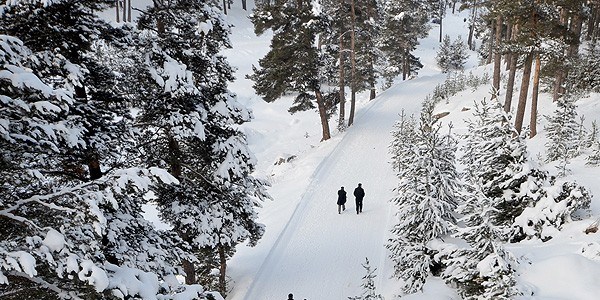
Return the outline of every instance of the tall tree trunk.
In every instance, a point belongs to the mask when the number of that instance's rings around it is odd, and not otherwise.
[[[526,103],[530,81],[531,72],[533,57],[533,52],[529,52],[526,57],[523,68],[523,76],[522,80],[521,87],[515,121],[515,128],[519,134],[521,132],[524,118]]]
[[[507,82],[506,92],[504,106],[504,111],[506,112],[510,112],[512,101],[514,88],[515,78],[517,66],[518,58],[518,54],[514,53],[511,56],[511,60],[509,64],[509,74]]]
[[[582,25],[582,20],[581,11],[576,11],[572,16],[570,21],[565,17],[564,24],[569,23],[569,31],[577,40],[571,42],[571,44],[567,50],[565,61],[568,61],[572,59],[577,55],[580,42],[581,31]],[[559,68],[555,77],[555,80],[553,92],[553,101],[557,101],[565,92],[564,84],[568,74],[568,68]]]
[[[122,0],[123,7],[122,8],[122,18],[123,22],[126,22],[127,18],[127,5],[126,1],[128,0]]]
[[[120,0],[115,0],[116,17],[116,22],[119,23],[120,21],[120,8],[119,10],[120,4]]]
[[[443,37],[443,10],[440,8],[439,29],[439,41],[441,44]],[[441,3],[440,5],[442,5]]]
[[[501,59],[500,46],[501,42],[502,30],[502,17],[498,16],[496,19],[495,39],[495,43],[494,58],[493,81],[493,92],[492,99],[496,99],[500,89],[500,79]]]
[[[588,22],[587,33],[586,40],[590,40],[595,41],[596,39],[596,32],[598,20],[600,19],[599,14],[599,9],[598,4],[595,3],[591,5],[591,11],[590,16]]]
[[[322,94],[319,88],[318,87],[314,89],[321,123],[322,127],[322,137],[321,141],[324,141],[330,139],[331,137],[328,121],[326,110]]]
[[[355,1],[351,0],[351,50],[350,54],[351,62],[351,85],[350,83],[351,91],[351,100],[350,113],[349,117],[348,126],[350,126],[353,124],[355,111],[356,99],[356,80],[357,82],[356,73],[356,57],[355,36],[356,20],[355,5]]]
[[[339,37],[339,96],[339,115],[338,128],[340,131],[345,129],[345,83],[344,56],[343,33]]]
[[[195,269],[193,263],[189,261],[184,259],[182,263],[183,270],[185,274],[185,283],[189,285],[196,284],[197,280],[195,274]]]
[[[469,30],[467,42],[469,50],[475,50],[475,46],[473,40],[474,30],[474,26],[477,15],[477,7],[475,4],[475,6],[471,8],[470,20],[469,21],[469,27],[468,25]]]
[[[506,39],[507,43],[511,41],[512,41],[513,30],[513,26],[511,23],[507,23],[507,30]],[[505,56],[506,70],[508,70],[510,69],[511,57],[513,54],[511,51],[507,51]]]
[[[227,283],[226,279],[227,263],[225,248],[225,247],[221,245],[221,246],[218,247],[219,259],[220,266],[219,283],[219,291],[223,297],[226,297],[227,293]]]
[[[539,84],[541,64],[540,54],[536,52],[535,59],[535,66],[533,78],[532,95],[532,99],[530,117],[530,138],[533,138],[537,133],[537,120],[538,104]]]
[[[242,8],[243,10],[247,10],[247,2],[246,0],[242,0]]]
[[[408,72],[409,68],[407,67],[411,64],[408,61],[408,55],[406,49],[402,48],[398,49],[402,54],[402,80],[406,80],[407,77],[408,79]]]
[[[127,21],[130,22],[132,21],[132,13],[131,0],[127,0],[128,3],[127,8],[128,12],[128,16]]]
[[[223,11],[226,16],[227,14],[227,1],[229,0],[223,0]]]

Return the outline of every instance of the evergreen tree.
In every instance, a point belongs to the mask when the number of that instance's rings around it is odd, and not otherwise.
[[[569,97],[570,98],[563,98],[557,102],[557,106],[553,116],[547,117],[548,124],[545,127],[549,140],[546,144],[546,161],[550,162],[559,160],[560,159],[565,159],[567,160],[575,157],[579,154],[580,150],[579,124],[577,122],[577,117],[576,106],[574,103],[574,99]]]
[[[401,1],[383,1],[383,23],[379,42],[383,57],[382,69],[381,73],[386,80],[388,87],[398,75],[402,74],[402,78],[406,79],[412,74],[422,67],[419,59],[412,54],[418,44],[418,39],[425,37],[428,32],[429,28],[428,24],[427,7],[422,1],[408,0]]]
[[[414,260],[415,256],[420,258],[431,255],[435,252],[427,247],[428,242],[448,234],[455,223],[453,212],[458,202],[459,197],[457,193],[459,186],[457,173],[454,160],[456,143],[450,135],[443,136],[439,133],[440,127],[432,115],[434,105],[430,102],[425,102],[421,116],[421,120],[414,145],[405,152],[407,159],[413,163],[400,170],[398,174],[400,182],[396,190],[399,194],[391,201],[398,205],[398,222],[392,230],[392,237],[386,246],[390,251],[391,258],[395,263],[395,276],[405,280],[405,291],[414,292],[421,289],[425,279],[429,274],[429,263],[432,259],[424,259]],[[415,265],[415,261],[421,262]]]
[[[400,115],[400,119],[394,126],[395,129],[392,132],[393,139],[390,145],[390,153],[392,157],[391,163],[394,171],[400,172],[409,167],[412,162],[406,154],[410,151],[417,138],[416,133],[417,133],[416,128],[417,124],[412,114],[410,117],[405,116],[404,109]]]
[[[190,258],[182,241],[172,234],[157,231],[141,214],[142,197],[154,180],[160,178],[167,182],[176,181],[163,170],[136,167],[133,155],[131,118],[128,114],[129,101],[118,94],[114,86],[118,71],[100,49],[102,43],[122,46],[124,34],[96,17],[95,12],[106,7],[106,3],[97,1],[66,1],[43,3],[36,1],[16,2],[0,6],[0,27],[6,35],[0,37],[0,98],[4,108],[0,112],[0,159],[2,184],[0,188],[0,217],[2,224],[0,248],[0,285],[15,298],[57,298],[152,297],[201,297],[202,287],[182,287],[173,280],[178,271],[174,264],[182,258]],[[143,291],[133,282],[123,280],[134,276],[139,278],[139,283],[157,288]],[[185,289],[188,296],[177,294]]]
[[[570,93],[577,93],[600,92],[600,47],[595,42],[587,44],[581,56],[580,56],[573,62],[573,66],[568,74],[568,77],[565,84],[570,88]]]
[[[526,146],[521,137],[515,134],[514,129],[510,124],[507,116],[502,110],[499,103],[495,101],[488,103],[484,101],[481,106],[476,104],[475,114],[476,120],[469,123],[469,131],[466,137],[465,154],[461,159],[465,166],[469,180],[473,181],[480,180],[483,194],[491,199],[497,214],[494,225],[501,227],[506,240],[517,241],[528,238],[536,237],[547,240],[569,220],[575,211],[586,208],[589,204],[589,196],[586,189],[574,183],[557,181],[546,172],[537,168],[527,157]]]
[[[302,1],[290,1],[271,4],[269,1],[259,5],[255,9],[252,19],[257,34],[261,34],[270,28],[275,33],[271,41],[270,50],[265,57],[259,60],[259,67],[253,67],[254,74],[249,76],[255,83],[253,87],[258,95],[262,96],[265,101],[270,102],[274,101],[288,92],[297,92],[294,107],[315,107],[308,101],[316,100],[322,128],[322,141],[330,138],[327,109],[324,97],[321,91],[321,85],[324,80],[322,70],[324,57],[315,44],[317,34],[324,31],[325,18],[317,8],[313,9],[313,3],[306,3]]]
[[[368,258],[366,258],[365,263],[362,265],[366,272],[365,276],[363,276],[361,286],[363,290],[362,295],[353,297],[348,297],[348,299],[355,300],[382,300],[384,299],[382,295],[376,293],[375,280],[376,275],[374,274],[377,269],[371,269]]]
[[[463,223],[465,227],[458,228],[455,236],[468,242],[470,248],[455,250],[449,259],[444,262],[447,266],[442,275],[447,281],[457,283],[459,292],[464,299],[480,299],[483,295],[483,299],[495,299],[500,296],[507,300],[518,294],[515,286],[514,269],[510,266],[516,262],[511,259],[507,252],[500,247],[503,237],[502,229],[494,225],[498,214],[490,198],[486,197],[481,189],[480,183],[473,183],[465,194],[465,201],[458,207],[457,211],[464,216],[459,222]],[[495,265],[487,265],[491,260]]]
[[[451,42],[450,38],[447,34],[444,38],[436,56],[436,61],[438,65],[441,69],[443,73],[454,71],[460,71],[464,70],[464,66],[468,57],[466,46],[460,37],[460,36],[453,42]]]
[[[139,23],[140,31],[136,33],[137,50],[141,53],[140,70],[137,76],[139,106],[138,121],[146,126],[141,130],[140,145],[147,165],[165,168],[179,180],[179,184],[160,185],[155,189],[156,201],[161,216],[201,259],[201,265],[189,260],[182,261],[188,284],[218,282],[218,286],[210,286],[225,295],[227,290],[226,263],[239,243],[249,240],[252,247],[264,233],[264,227],[256,222],[257,215],[255,211],[258,201],[268,197],[264,189],[265,183],[251,176],[256,162],[248,148],[246,138],[238,129],[238,125],[250,120],[252,114],[237,102],[234,94],[227,89],[227,82],[233,79],[232,69],[219,52],[230,45],[228,37],[230,32],[215,2],[199,0],[172,1],[168,7],[158,0],[140,16]],[[196,272],[209,275],[217,278],[196,278]],[[211,272],[216,261],[219,272]]]

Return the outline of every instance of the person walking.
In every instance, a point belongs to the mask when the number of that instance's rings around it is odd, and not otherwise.
[[[338,198],[337,202],[338,208],[338,214],[341,214],[341,211],[345,211],[345,204],[347,199],[346,192],[344,189],[343,185],[340,190],[338,192]]]
[[[362,183],[358,183],[358,187],[354,190],[353,194],[355,197],[356,206],[356,210],[357,214],[362,213],[363,204],[363,200],[365,195],[365,193],[362,187]]]

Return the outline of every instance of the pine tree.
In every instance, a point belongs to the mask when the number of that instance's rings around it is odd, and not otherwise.
[[[362,295],[353,297],[348,297],[348,299],[355,300],[382,300],[384,299],[382,295],[376,293],[375,281],[376,275],[374,274],[377,269],[371,269],[368,258],[366,258],[365,263],[362,265],[366,273],[363,277],[361,286],[363,290]]]
[[[438,65],[441,69],[443,73],[454,71],[462,71],[468,57],[466,46],[460,37],[460,36],[453,42],[451,42],[449,35],[445,35],[438,51],[436,55],[436,61]]]
[[[503,238],[502,228],[495,226],[499,211],[494,206],[490,198],[486,197],[481,189],[481,184],[475,181],[465,193],[465,201],[458,207],[457,211],[464,216],[459,222],[463,223],[465,227],[458,228],[455,237],[463,239],[468,242],[470,248],[455,250],[451,257],[444,262],[447,266],[442,275],[447,281],[456,283],[459,287],[459,292],[464,299],[478,299],[485,294],[484,299],[497,299],[494,297],[510,297],[519,294],[515,288],[514,271],[510,266],[511,262],[505,260],[511,258],[500,248]],[[482,269],[491,259],[495,264],[486,269]]]
[[[567,160],[573,158],[579,154],[580,150],[579,124],[577,122],[577,113],[573,98],[568,97],[562,99],[557,102],[557,106],[553,116],[547,117],[548,124],[545,127],[549,140],[546,144],[546,161],[550,162],[562,159]]]
[[[182,241],[169,232],[158,232],[141,214],[142,197],[154,180],[161,178],[167,182],[176,181],[163,170],[142,168],[135,165],[132,141],[133,131],[128,108],[131,103],[115,91],[117,69],[100,49],[103,45],[122,46],[126,35],[95,16],[94,12],[107,6],[99,1],[65,1],[42,4],[34,1],[0,5],[0,27],[6,35],[0,37],[0,75],[0,92],[4,110],[0,110],[0,150],[0,177],[3,183],[0,187],[0,215],[3,239],[0,243],[0,284],[16,298],[101,298],[115,296],[142,297],[141,293],[150,296],[180,297],[177,290],[187,289],[188,297],[201,297],[202,287],[182,287],[171,280],[178,272],[175,266],[178,260],[190,257]],[[156,290],[141,291],[133,282],[122,282],[125,276],[137,276],[144,285],[156,286]]]
[[[311,104],[304,103],[316,99],[322,130],[322,140],[328,140],[331,136],[328,122],[327,107],[321,89],[323,78],[322,67],[325,59],[315,44],[317,34],[322,32],[325,24],[325,19],[321,12],[313,11],[313,3],[304,3],[304,1],[291,1],[272,4],[266,3],[256,6],[252,19],[257,34],[261,34],[271,28],[275,33],[271,41],[270,50],[265,57],[259,60],[259,67],[253,67],[254,73],[248,77],[255,82],[254,87],[258,95],[262,96],[265,101],[272,102],[289,92],[297,92],[294,107],[315,107]]]
[[[251,176],[256,162],[248,148],[246,138],[238,129],[238,125],[250,120],[251,113],[237,102],[234,94],[227,89],[227,82],[233,79],[232,69],[219,52],[230,45],[228,38],[229,29],[213,1],[182,0],[172,2],[167,8],[157,1],[142,14],[138,25],[141,29],[136,35],[137,51],[141,52],[140,71],[137,76],[139,106],[138,121],[146,126],[141,131],[140,147],[144,152],[145,164],[165,168],[179,180],[179,184],[160,185],[155,189],[156,201],[161,216],[200,258],[201,264],[196,266],[192,260],[182,261],[187,284],[219,282],[217,286],[208,285],[226,296],[227,290],[227,262],[238,244],[249,240],[250,246],[255,245],[265,231],[263,225],[256,222],[257,216],[255,211],[258,201],[268,197],[264,189],[265,183]],[[197,268],[201,274],[210,274],[210,278],[196,278]],[[211,272],[215,266],[212,262],[217,262],[218,273]]]
[[[413,163],[408,165],[398,173],[400,181],[396,190],[398,194],[392,201],[399,206],[398,217],[398,222],[392,230],[392,237],[386,245],[395,264],[395,276],[404,279],[406,292],[414,292],[421,289],[429,273],[429,264],[432,260],[422,258],[431,255],[435,252],[427,247],[428,242],[441,237],[449,233],[455,221],[453,213],[456,206],[459,201],[457,192],[459,187],[458,178],[454,160],[456,143],[450,135],[443,136],[439,133],[440,127],[432,115],[434,105],[430,102],[426,102],[421,115],[421,120],[414,145],[403,154]]]
[[[464,147],[465,155],[460,159],[465,165],[467,176],[472,181],[481,180],[481,188],[484,195],[492,200],[498,213],[494,225],[501,227],[506,240],[515,241],[536,237],[546,240],[551,238],[554,233],[561,228],[564,223],[568,222],[575,211],[586,208],[589,204],[589,195],[585,188],[570,182],[558,181],[547,172],[539,169],[528,158],[525,144],[522,138],[515,134],[514,129],[497,101],[488,103],[484,101],[481,106],[476,104],[475,114],[476,120],[469,123],[469,130]],[[527,191],[522,190],[525,182]]]
[[[438,51],[435,58],[438,65],[444,74],[451,70],[452,48],[452,43],[449,35],[445,35],[441,43]]]
[[[410,117],[406,116],[403,110],[400,115],[400,119],[394,126],[395,129],[392,132],[393,139],[390,145],[390,153],[392,157],[391,163],[394,171],[400,172],[409,167],[412,162],[406,154],[410,151],[412,146],[416,140],[416,128],[417,124],[412,114]]]
[[[422,1],[408,0],[401,1],[383,1],[383,9],[382,26],[379,43],[383,56],[382,69],[381,73],[386,80],[388,87],[398,75],[402,74],[402,78],[406,79],[412,74],[422,67],[419,59],[412,54],[418,44],[418,39],[425,37],[429,29],[426,5]]]
[[[459,71],[463,71],[466,62],[468,58],[467,48],[461,37],[462,36],[458,36],[456,40],[452,43],[451,48],[451,60],[450,58],[451,65],[451,69]]]

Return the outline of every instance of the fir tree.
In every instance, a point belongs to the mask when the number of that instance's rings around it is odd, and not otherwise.
[[[95,11],[106,7],[106,3],[95,1],[59,1],[41,5],[36,0],[0,5],[0,29],[13,36],[0,36],[0,75],[1,111],[0,158],[2,183],[0,204],[3,240],[0,244],[0,281],[16,298],[67,298],[142,297],[141,293],[179,298],[178,289],[188,289],[188,298],[201,296],[201,287],[182,287],[171,280],[179,272],[175,266],[178,260],[193,258],[186,252],[185,243],[172,234],[158,231],[141,215],[142,196],[156,179],[161,178],[166,182],[176,182],[164,170],[140,168],[134,164],[132,139],[133,128],[128,113],[129,101],[117,93],[114,86],[118,70],[100,50],[102,43],[120,47],[126,35],[95,16]],[[124,276],[135,276],[149,286],[157,286],[156,290],[141,291],[130,282],[123,283]]]
[[[453,71],[462,71],[468,57],[466,46],[459,36],[454,42],[451,42],[449,35],[445,35],[438,51],[436,55],[436,61],[438,65],[441,69],[443,73],[447,73]]]
[[[161,216],[185,242],[190,245],[202,264],[196,265],[190,260],[182,261],[188,285],[199,282],[218,282],[218,286],[210,286],[225,295],[227,291],[227,261],[233,253],[237,244],[249,240],[251,245],[255,244],[264,232],[263,226],[257,222],[255,208],[262,199],[268,197],[264,189],[265,183],[251,176],[256,162],[247,146],[246,137],[238,130],[238,125],[250,120],[252,114],[237,102],[234,94],[227,89],[227,82],[233,79],[232,70],[219,51],[230,46],[228,36],[230,31],[214,1],[183,0],[172,2],[167,8],[158,1],[140,16],[139,26],[141,30],[136,34],[137,50],[142,53],[139,72],[137,76],[139,106],[138,121],[146,126],[141,131],[140,145],[147,165],[165,168],[179,180],[179,184],[160,185],[155,189],[156,201]],[[196,278],[197,268],[200,274],[208,274],[217,278]],[[216,266],[211,262],[218,262],[218,273],[211,272]]]
[[[414,265],[414,256],[422,257],[428,255],[433,255],[434,251],[426,247],[428,242],[441,237],[449,233],[455,221],[453,213],[459,198],[457,192],[459,187],[458,178],[454,160],[456,143],[450,135],[443,136],[439,133],[440,127],[432,116],[433,106],[432,102],[425,102],[421,116],[421,120],[415,142],[411,148],[404,154],[412,163],[398,173],[400,183],[396,189],[398,196],[391,201],[399,206],[398,217],[398,222],[392,230],[392,237],[386,246],[390,250],[392,259],[395,263],[395,276],[405,279],[405,291],[414,292],[422,288],[425,279],[429,274],[429,260],[420,259],[418,264]]]
[[[416,128],[417,124],[412,114],[410,117],[406,116],[403,110],[400,115],[400,119],[394,126],[395,130],[392,131],[393,140],[390,146],[390,153],[392,157],[391,163],[394,170],[395,171],[399,172],[407,168],[412,162],[406,154],[410,151],[410,149],[416,140]]]
[[[497,211],[494,225],[501,227],[505,235],[505,240],[517,241],[528,238],[537,237],[545,240],[551,238],[555,231],[560,229],[563,224],[569,221],[575,211],[586,208],[589,203],[589,197],[585,189],[577,184],[557,181],[545,171],[539,169],[528,159],[525,142],[515,132],[499,103],[495,101],[488,103],[484,101],[481,106],[476,104],[475,114],[476,120],[469,123],[469,132],[466,137],[465,155],[460,159],[465,165],[469,181],[481,180],[481,188],[484,195],[492,200]]]
[[[379,44],[380,48],[384,55],[382,65],[382,74],[389,86],[398,75],[402,74],[402,78],[406,79],[412,74],[422,67],[419,59],[412,54],[418,44],[418,39],[425,37],[429,29],[426,5],[422,1],[408,0],[401,1],[383,1],[383,11],[382,26]]]
[[[560,159],[567,160],[573,158],[579,154],[580,137],[579,134],[579,125],[577,122],[577,117],[576,106],[573,98],[563,98],[557,102],[557,109],[554,111],[554,115],[547,118],[548,123],[545,127],[549,140],[546,144],[546,159],[548,162],[560,160]]]
[[[497,299],[494,297],[504,297],[508,299],[513,296],[518,294],[515,287],[514,272],[510,264],[515,262],[506,262],[510,257],[500,246],[503,239],[502,228],[495,226],[499,211],[494,208],[492,200],[484,195],[480,183],[475,182],[466,192],[464,202],[458,207],[457,211],[464,216],[460,221],[466,226],[459,228],[454,236],[463,239],[468,242],[470,248],[455,250],[450,257],[443,262],[447,266],[442,275],[447,281],[456,283],[459,288],[459,292],[464,299],[478,299],[483,296],[487,299]],[[495,265],[486,265],[491,259]],[[483,266],[490,267],[482,270]]]
[[[376,275],[374,274],[377,269],[371,269],[368,258],[366,258],[365,263],[362,265],[366,273],[363,277],[361,286],[363,290],[362,295],[353,297],[348,297],[348,299],[355,300],[382,300],[384,299],[382,295],[376,293],[375,281]]]

